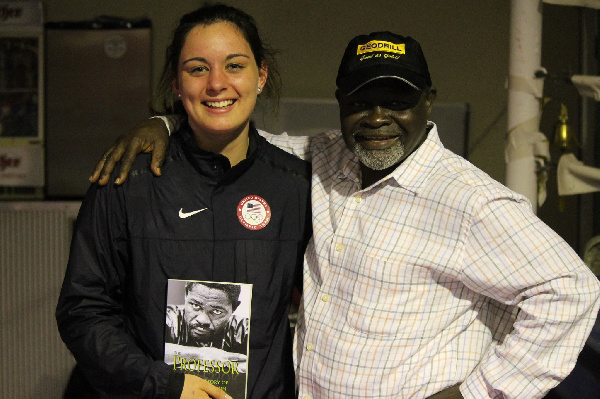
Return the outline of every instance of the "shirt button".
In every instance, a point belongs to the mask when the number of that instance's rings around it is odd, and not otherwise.
[[[356,203],[360,203],[362,202],[362,198],[361,195],[356,195],[355,197],[355,201]]]
[[[330,300],[330,296],[328,294],[324,294],[322,297],[322,301],[324,302],[328,302]]]
[[[306,349],[309,351],[313,351],[314,349],[314,345],[312,343],[308,343],[306,346]]]
[[[343,245],[341,244],[337,244],[336,246],[336,250],[337,252],[341,252],[343,249]]]

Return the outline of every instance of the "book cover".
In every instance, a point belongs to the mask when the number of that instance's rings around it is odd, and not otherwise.
[[[167,290],[166,322],[165,331],[165,362],[173,367],[175,371],[197,375],[223,390],[235,399],[247,398],[247,374],[252,284],[244,284],[206,281],[169,279]]]

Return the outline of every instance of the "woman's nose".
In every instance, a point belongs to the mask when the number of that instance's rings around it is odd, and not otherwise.
[[[219,92],[227,87],[227,78],[226,74],[222,71],[216,70],[211,70],[209,76],[207,90],[211,92]]]

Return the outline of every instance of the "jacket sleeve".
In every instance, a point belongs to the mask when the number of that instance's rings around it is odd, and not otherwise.
[[[533,214],[528,203],[502,199],[487,202],[479,211],[471,224],[465,250],[467,254],[462,272],[461,280],[472,290],[501,302],[518,307],[518,314],[510,332],[496,345],[492,345],[484,356],[479,365],[460,387],[465,398],[519,398],[528,399],[539,398],[562,380],[571,372],[595,321],[599,306],[600,286],[598,280],[567,243]]]
[[[126,283],[129,248],[122,188],[110,185],[103,187],[92,185],[86,194],[75,225],[69,260],[56,311],[56,316],[60,335],[93,387],[110,396],[152,398],[165,398],[173,372],[163,361],[156,361],[147,356],[129,333],[129,322],[124,311],[124,287]]]

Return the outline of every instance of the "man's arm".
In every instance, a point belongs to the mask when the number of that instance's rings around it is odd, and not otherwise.
[[[508,200],[496,200],[484,205],[473,222],[465,245],[467,254],[461,276],[463,283],[472,290],[508,305],[516,305],[519,309],[519,313],[511,331],[500,344],[491,346],[477,367],[461,386],[464,398],[505,397],[530,399],[541,397],[571,372],[595,321],[600,304],[600,285],[597,279],[565,241],[535,216],[527,204]]]
[[[310,163],[312,158],[310,150],[311,138],[310,136],[291,136],[286,133],[277,134],[273,134],[260,130],[259,132],[268,142],[289,153]]]
[[[114,184],[120,185],[124,182],[136,157],[140,153],[152,153],[151,170],[157,176],[161,175],[160,169],[163,163],[170,133],[177,130],[182,120],[182,116],[170,115],[169,116],[153,117],[139,123],[118,138],[115,142],[103,155],[97,163],[89,179],[90,183],[97,183],[104,186],[110,181],[110,175],[113,171],[117,162],[123,159]],[[260,130],[260,132],[268,141],[286,151],[302,159],[310,161],[309,144],[311,138],[302,136],[274,135]]]
[[[156,117],[145,120],[141,122],[118,138],[112,146],[106,151],[98,162],[89,180],[92,183],[98,182],[101,185],[106,185],[110,179],[110,175],[118,161],[122,159],[121,167],[115,180],[115,184],[123,184],[138,153],[152,153],[151,170],[156,176],[160,176],[161,172],[160,169],[164,161],[165,154],[168,144],[169,136],[170,132],[177,128],[181,120],[176,116],[171,116],[167,119],[163,119]]]

